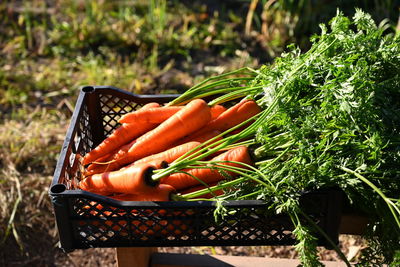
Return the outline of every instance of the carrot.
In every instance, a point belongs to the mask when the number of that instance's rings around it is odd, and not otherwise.
[[[243,99],[242,101],[231,107],[221,114],[216,118],[209,123],[199,134],[212,130],[218,130],[223,132],[239,124],[257,114],[262,111],[261,109],[254,100]]]
[[[87,191],[93,191],[98,192],[105,191],[117,193],[121,193],[134,194],[147,192],[153,190],[156,183],[151,179],[150,174],[156,168],[150,164],[145,163],[131,166],[127,168],[112,172],[107,172],[86,177],[86,178],[79,182],[79,188]]]
[[[136,140],[136,139],[129,143],[124,145],[118,149],[117,149],[104,156],[98,159],[87,167],[85,169],[83,173],[84,177],[92,175],[109,171],[109,167],[108,169],[109,164],[113,162],[115,157],[116,158],[120,155],[124,155],[129,149]]]
[[[120,118],[119,122],[122,123],[144,122],[155,123],[161,123],[166,120],[173,115],[183,108],[183,106],[171,106],[167,107],[159,107],[151,108],[143,110],[143,109],[126,114]]]
[[[205,132],[204,134],[194,137],[195,136],[191,137],[194,138],[191,140],[196,141],[202,143],[203,143],[215,137],[220,134],[221,134],[221,132],[217,130],[211,130],[213,131]]]
[[[216,118],[221,114],[227,110],[224,106],[217,104],[213,106],[212,106],[210,110],[211,112],[211,118],[214,119]]]
[[[201,132],[200,134],[196,132],[185,137],[179,140],[178,141],[176,144],[177,145],[183,144],[189,142],[194,142],[192,141],[203,143],[216,136],[220,134],[222,132],[215,130],[210,130],[212,131],[205,132]]]
[[[111,152],[120,146],[125,144],[137,136],[141,134],[146,131],[147,131],[156,126],[155,124],[143,123],[142,125],[136,124],[123,124],[119,127],[108,137],[94,149],[84,156],[82,164],[86,165]]]
[[[179,191],[182,195],[198,191],[206,188],[206,186],[202,185],[199,185],[184,189]],[[219,196],[223,194],[225,192],[221,189],[220,189],[218,190],[217,190],[212,193],[207,193],[203,195],[196,197],[197,198],[212,198],[215,196]],[[211,187],[214,186],[218,183],[212,183],[207,186]]]
[[[136,194],[122,194],[114,196],[111,197],[111,198],[122,201],[168,201],[170,200],[170,196],[175,190],[172,186],[165,184],[158,184],[158,185],[151,190],[150,190]]]
[[[118,149],[116,149],[111,152],[106,154],[107,155],[102,156],[97,159],[95,160],[97,161],[91,162],[94,164],[90,164],[87,168],[88,169],[92,168],[97,163],[101,163],[106,162],[110,160],[114,157],[114,154],[118,152]]]
[[[134,140],[133,140],[127,144],[123,146],[115,153],[114,154],[111,160],[113,160],[120,157],[123,157],[129,150],[137,141],[137,139],[136,139]]]
[[[183,108],[183,106],[167,106],[165,107],[158,107],[146,109],[144,110],[142,109],[126,114],[119,119],[119,123],[143,122],[161,123],[170,117]],[[210,110],[212,119],[216,118],[227,109],[221,105],[218,104],[211,107]]]
[[[160,104],[155,102],[150,102],[146,104],[139,109],[139,110],[143,110],[147,109],[152,108],[160,107]]]
[[[176,141],[185,136],[198,130],[206,125],[210,120],[211,116],[210,109],[204,100],[196,99],[189,103],[183,108],[157,127],[139,137],[126,153],[120,154],[115,157],[113,162],[108,165],[108,170],[112,171],[120,167],[152,154],[158,153],[171,147]]]
[[[101,172],[103,172],[99,170],[102,170],[101,166],[103,166],[109,162],[112,161],[113,158],[115,153],[118,153],[118,150],[113,151],[115,152],[111,152],[106,155],[101,157],[87,167],[86,167],[84,172],[84,176],[86,176]],[[105,171],[105,168],[104,169]]]
[[[198,180],[192,177],[193,176],[197,177],[200,180],[207,184],[217,182],[225,179],[225,176],[220,172],[215,169],[211,168],[194,168],[183,170],[190,174],[182,173],[175,173],[161,179],[160,183],[172,185],[176,190],[180,190],[189,187],[201,184]],[[213,158],[211,161],[233,161],[245,163],[251,165],[252,161],[248,152],[248,148],[244,146],[241,146],[236,148],[229,150]],[[243,166],[237,163],[220,163],[228,166],[241,167],[243,168]],[[237,174],[230,171],[224,172],[232,177],[238,176]]]
[[[162,160],[168,163],[172,163],[175,160],[183,155],[201,144],[200,142],[192,141],[193,142],[189,142],[176,146],[172,148],[159,153],[148,156],[134,162],[134,164],[140,164],[146,162],[151,162],[155,160]]]
[[[120,148],[118,148],[107,154],[97,159],[85,168],[86,173],[87,172],[89,172],[95,169],[99,168],[99,166],[106,164],[111,161],[114,157],[116,153],[120,153],[118,152],[127,145],[125,145]]]
[[[187,142],[183,144],[178,145],[171,148],[162,152],[145,157],[134,162],[127,166],[135,165],[133,164],[149,163],[153,164],[157,169],[163,167],[164,164],[172,163],[172,162],[186,153],[192,149],[200,145],[200,142],[193,141],[191,142]],[[84,175],[87,176],[100,173],[107,171],[108,166],[104,164],[97,165],[91,164],[87,169]],[[129,148],[129,145],[125,145],[117,154],[121,154],[126,153]],[[112,161],[113,155],[111,155],[111,158],[108,158],[109,161]]]
[[[107,155],[110,155],[107,157],[103,157],[94,162],[86,168],[84,173],[83,174],[84,176],[88,176],[105,172],[110,171],[109,164],[113,162],[115,158],[121,157],[127,153],[132,145],[136,142],[136,139],[134,140],[118,149],[117,149]]]
[[[251,100],[246,100],[242,100],[242,101],[221,113],[218,117],[210,121],[210,123],[204,127],[204,128],[197,132],[192,135],[191,140],[198,140],[201,136],[205,135],[209,132],[217,130],[223,132],[235,126],[257,114],[261,111],[261,108],[257,105],[255,101]],[[185,138],[184,141],[188,141]]]
[[[144,122],[142,123],[123,124],[119,127],[109,136],[94,149],[92,150],[84,156],[82,164],[86,165],[107,154],[111,152],[121,146],[129,142],[133,139],[154,128],[158,125],[157,124]],[[141,109],[147,109],[155,106],[160,104],[154,103],[150,103],[146,105]]]

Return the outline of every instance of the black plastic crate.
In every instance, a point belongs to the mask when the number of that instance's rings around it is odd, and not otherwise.
[[[94,247],[140,247],[193,246],[237,246],[260,245],[291,245],[295,243],[292,223],[286,215],[277,215],[267,208],[272,204],[254,200],[228,201],[225,206],[231,211],[228,216],[216,222],[214,216],[215,203],[210,201],[135,202],[119,201],[75,188],[80,175],[79,158],[96,146],[118,126],[118,120],[123,114],[139,108],[149,102],[167,103],[177,95],[135,95],[113,87],[97,86],[86,86],[81,89],[66,137],[59,158],[49,193],[52,201],[59,234],[61,247],[66,251]],[[341,211],[342,195],[339,190],[323,190],[323,191],[304,193],[300,201],[306,212],[325,232],[333,242],[337,242]],[[319,245],[328,245],[324,238],[319,238]]]

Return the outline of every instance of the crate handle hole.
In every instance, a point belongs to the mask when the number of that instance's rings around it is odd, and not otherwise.
[[[81,89],[81,90],[86,93],[90,93],[90,92],[94,91],[94,87],[92,86],[86,86]]]
[[[51,187],[51,192],[55,194],[58,194],[64,192],[66,190],[66,186],[63,184],[55,184],[55,185]]]

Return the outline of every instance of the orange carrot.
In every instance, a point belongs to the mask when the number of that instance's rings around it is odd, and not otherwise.
[[[121,123],[145,122],[154,123],[161,123],[166,120],[173,115],[183,108],[183,106],[171,106],[167,107],[159,107],[151,108],[143,110],[143,109],[132,112],[124,115],[119,121]]]
[[[118,150],[119,149],[116,149],[111,152],[106,154],[107,155],[102,156],[95,160],[97,161],[93,162],[91,162],[95,164],[90,164],[88,167],[89,170],[93,165],[94,167],[96,163],[101,163],[106,162],[112,159],[114,155]]]
[[[220,134],[221,134],[221,132],[217,130],[214,130],[207,132],[201,135],[192,138],[194,139],[191,140],[196,141],[202,143],[203,143],[215,137]],[[220,138],[216,140],[220,140],[222,138]]]
[[[141,107],[139,110],[143,110],[151,108],[155,108],[160,107],[160,104],[155,102],[152,102],[148,103]]]
[[[201,168],[195,168],[183,170],[190,174],[182,173],[175,173],[169,176],[165,177],[161,179],[161,183],[166,184],[173,186],[176,190],[180,190],[188,187],[197,185],[201,184],[198,180],[192,177],[193,176],[197,177],[200,180],[207,184],[219,181],[225,179],[224,175],[215,169],[211,168],[199,169]],[[213,158],[211,161],[233,161],[245,163],[251,165],[252,161],[248,152],[248,148],[244,146],[241,146],[236,148],[231,149]],[[228,166],[241,167],[243,168],[243,166],[237,163],[220,163]],[[232,177],[238,176],[237,174],[228,170],[223,172]]]
[[[193,141],[203,143],[216,136],[220,134],[222,132],[215,130],[210,130],[212,131],[197,133],[199,132],[196,132],[185,137],[179,140],[178,141],[176,144],[177,145],[183,144],[188,142],[192,142]],[[221,139],[216,139],[219,140]]]
[[[204,128],[197,132],[192,135],[192,140],[196,140],[202,136],[208,133],[208,132],[217,130],[223,132],[235,126],[257,114],[262,110],[253,100],[244,100],[221,113],[218,117],[210,121]]]
[[[201,132],[205,132],[211,130],[218,130],[223,132],[235,126],[257,114],[262,111],[261,109],[254,100],[243,99],[242,101],[228,109],[224,112],[220,114],[217,118],[211,121]]]
[[[114,157],[116,153],[120,153],[120,150],[127,146],[129,144],[125,144],[127,145],[124,145],[101,157],[92,162],[91,164],[86,167],[85,171],[90,171],[95,169],[99,167],[99,165],[103,165],[111,161]]]
[[[201,144],[200,142],[192,141],[193,142],[188,142],[174,147],[159,153],[148,156],[138,160],[133,163],[136,164],[140,164],[146,162],[150,162],[156,160],[162,160],[168,163],[171,163],[183,155]]]
[[[95,162],[94,162],[85,169],[84,176],[88,176],[105,172],[110,171],[109,165],[113,162],[115,158],[121,157],[127,153],[132,145],[136,142],[136,139],[114,151],[108,154],[110,156],[106,157],[103,157]]]
[[[82,164],[86,165],[111,152],[121,146],[129,142],[133,139],[156,127],[158,124],[150,123],[144,123],[139,123],[123,124],[119,127],[116,130],[94,149],[84,156]],[[150,103],[146,105],[141,109],[147,109],[159,104],[155,103]]]
[[[183,106],[167,106],[165,107],[158,107],[146,109],[142,109],[128,113],[123,116],[119,119],[119,123],[143,122],[142,121],[154,123],[161,123],[170,117],[183,108]],[[211,115],[211,119],[216,118],[227,109],[221,105],[217,104],[210,108]]]
[[[109,163],[114,158],[114,154],[117,153],[118,153],[119,150],[114,150],[116,151],[111,152],[106,155],[101,157],[87,167],[85,168],[84,175],[85,176],[91,175],[95,173],[99,173],[98,171],[96,172],[93,171],[98,170],[102,170],[101,166],[103,166]],[[105,168],[104,169],[105,171]]]
[[[207,187],[203,185],[198,185],[196,186],[195,186],[185,189],[179,191],[182,195],[194,192],[205,189]],[[217,190],[212,192],[214,193],[207,193],[197,197],[195,198],[212,198],[215,196],[219,196],[223,194],[225,192],[221,189]],[[211,187],[217,185],[217,183],[212,183],[207,186]]]
[[[158,184],[158,185],[150,190],[136,194],[123,194],[112,196],[111,198],[122,201],[168,201],[170,200],[170,196],[175,190],[172,186],[165,184]]]
[[[134,162],[127,166],[130,166],[135,164],[148,163],[154,164],[157,169],[162,167],[164,163],[165,164],[171,163],[175,160],[183,155],[192,149],[200,145],[200,142],[193,141],[189,142],[175,146],[169,149],[162,152],[145,157]],[[106,164],[96,165],[92,164],[86,169],[85,176],[101,173],[107,171],[108,166]],[[129,148],[129,145],[125,145],[117,154],[121,154],[126,153]],[[110,158],[107,159],[110,161],[112,161],[113,154]]]
[[[210,120],[211,115],[210,113],[210,109],[204,100],[196,99],[189,103],[183,108],[154,129],[140,136],[127,152],[122,155],[120,154],[115,157],[113,162],[108,165],[108,170],[112,171],[120,167],[152,154],[158,153],[171,147],[176,141],[185,136],[198,130],[206,125]]]
[[[147,192],[153,190],[153,186],[155,182],[151,180],[150,173],[156,168],[150,164],[145,163],[131,166],[127,168],[112,172],[107,172],[86,177],[86,178],[79,182],[79,188],[87,191],[93,191],[98,192],[105,191],[117,193],[121,193],[134,194]]]
[[[211,118],[214,119],[216,118],[221,114],[227,110],[224,106],[217,104],[213,106],[212,106],[210,110],[211,112]]]
[[[83,161],[83,166],[97,160],[99,158],[111,152],[120,146],[125,144],[134,138],[155,127],[157,124],[146,123],[140,124],[123,124],[119,127],[108,137],[94,149],[84,156]]]
[[[121,201],[169,201],[170,199],[171,194],[176,191],[172,186],[165,184],[159,184],[144,192],[141,192],[137,194],[120,194],[111,196],[107,196],[110,198]],[[97,207],[95,208],[102,211],[103,207],[100,203],[96,203],[94,200],[91,204],[91,205]],[[88,206],[84,208],[91,208]]]

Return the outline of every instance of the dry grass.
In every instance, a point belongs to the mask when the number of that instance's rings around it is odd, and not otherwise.
[[[60,147],[60,143],[64,138],[68,120],[64,115],[58,112],[53,114],[49,111],[38,106],[34,109],[25,108],[23,112],[13,115],[15,119],[5,121],[2,125],[3,130],[0,139],[1,144],[0,149],[1,160],[3,165],[14,165],[20,172],[34,172],[38,167],[41,171],[50,172],[54,166]]]
[[[51,261],[51,248],[55,247],[56,233],[50,202],[47,193],[59,149],[65,133],[67,122],[63,114],[50,114],[46,109],[36,109],[27,114],[15,114],[15,119],[4,121],[1,125],[2,133],[0,137],[0,163],[2,167],[0,177],[0,200],[1,204],[0,213],[0,233],[1,238],[0,265],[13,262],[23,263]],[[40,253],[48,253],[44,258]],[[31,242],[35,239],[39,242]]]

